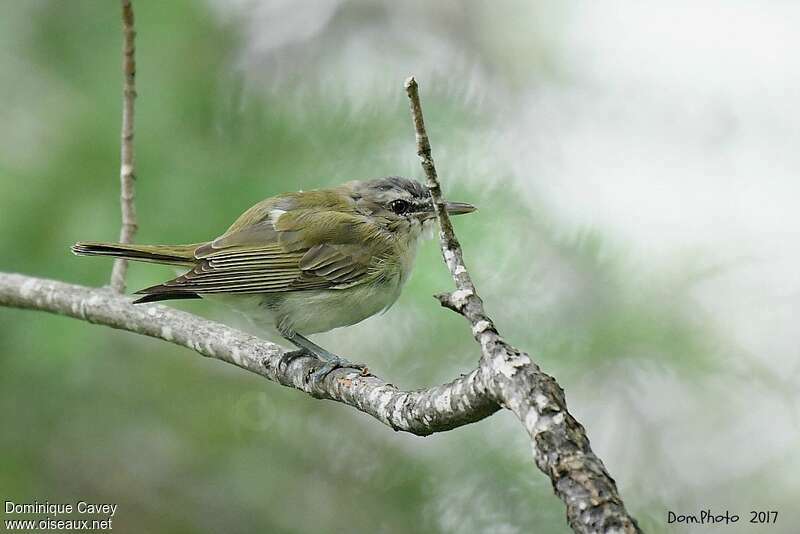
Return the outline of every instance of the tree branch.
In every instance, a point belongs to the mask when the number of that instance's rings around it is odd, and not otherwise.
[[[121,225],[119,242],[124,243],[132,242],[138,227],[135,205],[135,190],[134,186],[135,176],[134,143],[134,104],[136,96],[135,81],[136,66],[135,61],[135,35],[133,7],[130,0],[121,0],[122,14],[123,43],[122,58],[123,82],[123,103],[121,133],[121,154],[120,183]],[[118,258],[113,265],[111,277],[111,288],[119,293],[123,293],[125,289],[128,262],[124,259]]]
[[[108,289],[97,289],[50,280],[0,272],[0,306],[45,311],[161,339],[190,349],[202,355],[232,364],[280,384],[300,390],[317,398],[341,402],[368,414],[394,429],[422,436],[451,429],[481,420],[498,410],[499,406],[485,394],[489,378],[483,369],[479,368],[446,384],[416,391],[403,391],[374,376],[365,376],[353,370],[338,369],[329,374],[315,389],[308,377],[322,364],[317,358],[300,356],[285,364],[280,360],[287,351],[277,345],[221,324],[184,312],[156,304],[133,305],[130,297],[119,295]]]
[[[416,79],[409,77],[405,84],[416,134],[417,152],[427,179],[427,185],[436,208],[440,229],[440,243],[444,259],[456,285],[454,293],[436,295],[442,304],[465,317],[471,325],[473,335],[481,347],[482,358],[479,368],[490,375],[487,387],[489,395],[500,405],[510,410],[519,418],[531,437],[536,465],[551,479],[555,492],[566,505],[568,522],[574,531],[579,533],[612,532],[639,533],[638,524],[627,512],[613,480],[598,457],[592,452],[584,428],[568,412],[563,390],[552,377],[541,371],[528,355],[509,345],[499,334],[486,313],[464,262],[462,251],[445,207],[427,133],[425,128]]]

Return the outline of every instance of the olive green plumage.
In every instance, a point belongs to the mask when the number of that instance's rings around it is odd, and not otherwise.
[[[392,305],[412,267],[417,242],[424,224],[436,216],[426,187],[416,181],[398,177],[349,182],[336,188],[282,194],[259,202],[241,215],[224,234],[211,241],[185,245],[142,245],[79,241],[72,249],[75,254],[115,256],[133,260],[190,267],[186,273],[166,282],[138,291],[142,296],[136,302],[222,296],[227,303],[241,309],[257,322],[270,324],[282,333],[311,333],[357,322]],[[451,213],[466,213],[475,209],[468,204],[448,203],[447,208]],[[315,315],[341,314],[340,319]],[[237,295],[259,298],[232,299]],[[253,318],[255,312],[269,317]]]

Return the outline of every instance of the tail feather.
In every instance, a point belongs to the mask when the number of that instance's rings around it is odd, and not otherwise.
[[[108,256],[153,263],[185,266],[192,267],[197,263],[193,253],[203,243],[186,245],[144,245],[98,242],[78,242],[70,248],[74,254],[88,256]],[[201,298],[198,294],[190,291],[183,291],[161,285],[157,285],[137,292],[144,295],[133,302],[142,303],[178,299],[192,299]]]
[[[143,295],[133,302],[135,304],[140,303],[153,302],[165,300],[188,299],[193,299],[202,298],[199,294],[194,291],[183,288],[162,284],[159,284],[139,290],[134,293],[138,295]]]
[[[145,292],[152,288],[150,288],[136,292],[138,294],[146,293],[144,295],[133,301],[133,304],[138,304],[142,303],[155,302],[166,300],[189,299],[199,299],[203,297],[193,292],[174,292],[147,293]]]
[[[89,256],[108,256],[152,263],[191,266],[195,264],[194,251],[203,244],[177,245],[144,245],[98,242],[78,242],[70,248],[74,254]]]

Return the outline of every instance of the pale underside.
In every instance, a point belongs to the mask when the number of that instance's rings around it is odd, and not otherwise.
[[[293,292],[254,294],[204,294],[204,298],[222,303],[241,313],[272,339],[278,339],[283,335],[293,333],[309,335],[355,324],[390,307],[396,300],[400,293],[401,286],[398,279],[392,282],[378,285],[359,285],[344,289],[334,290],[309,290]]]

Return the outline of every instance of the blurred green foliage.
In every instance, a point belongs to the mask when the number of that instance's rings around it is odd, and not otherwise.
[[[115,532],[528,532],[566,532],[563,508],[531,461],[527,439],[506,413],[461,430],[424,439],[396,434],[353,410],[312,399],[165,343],[45,314],[0,309],[0,486],[3,497],[19,502],[92,500],[119,503]],[[141,242],[194,242],[216,236],[244,209],[269,194],[391,174],[419,175],[402,79],[386,80],[386,90],[355,108],[331,86],[305,86],[299,81],[261,92],[248,87],[234,66],[241,38],[234,25],[220,23],[203,3],[185,1],[136,3],[138,100],[136,118],[137,202]],[[449,196],[479,204],[479,213],[457,220],[458,231],[490,311],[513,343],[531,350],[567,387],[630,359],[652,359],[681,372],[709,368],[713,349],[695,317],[685,312],[680,279],[647,279],[626,264],[625,253],[594,232],[562,229],[545,209],[522,201],[500,166],[490,185],[458,180],[449,169],[464,171],[457,148],[446,140],[483,127],[487,118],[464,97],[422,79],[426,118]],[[5,3],[0,6],[3,82],[0,95],[14,106],[3,111],[0,187],[2,216],[0,269],[94,285],[107,284],[111,262],[70,256],[68,246],[79,239],[114,240],[118,232],[118,171],[120,92],[120,34],[115,3],[77,1]],[[479,356],[462,319],[436,306],[430,296],[452,285],[433,242],[420,251],[416,272],[400,301],[387,314],[352,329],[320,336],[331,349],[371,366],[401,387],[420,387],[446,380],[472,367]],[[134,265],[127,282],[132,289],[154,284],[173,274],[168,267]],[[201,301],[174,305],[247,328],[226,311]],[[636,495],[629,495],[631,509],[638,511]]]

